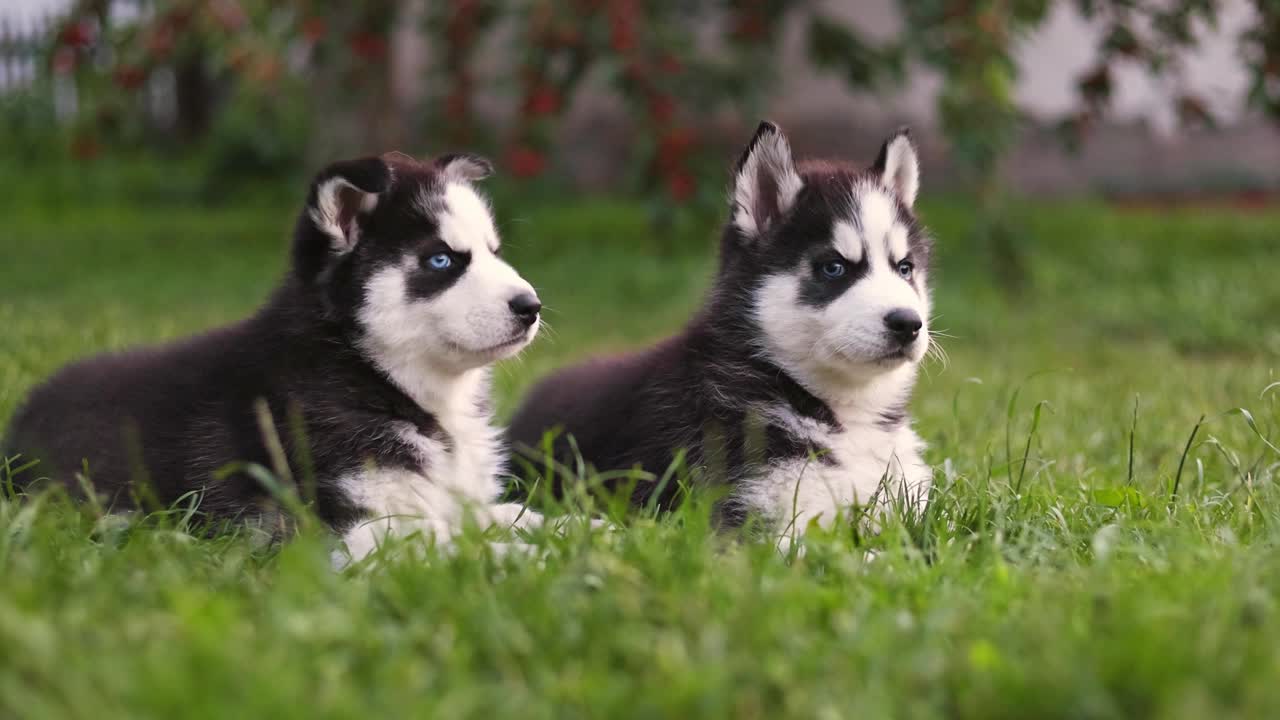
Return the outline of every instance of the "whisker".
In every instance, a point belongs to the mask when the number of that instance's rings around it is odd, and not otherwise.
[[[543,319],[540,324],[539,329],[539,334],[545,337],[545,342],[555,344],[559,339],[559,333],[550,323]]]
[[[932,360],[941,366],[941,369],[945,371],[950,365],[950,359],[949,354],[941,344],[936,342],[931,342],[926,351],[926,360]]]

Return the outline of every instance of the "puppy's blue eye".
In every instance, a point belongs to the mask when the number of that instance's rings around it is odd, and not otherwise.
[[[911,279],[913,275],[914,265],[910,260],[903,260],[897,264],[897,270],[904,279]]]
[[[825,277],[834,279],[844,276],[847,271],[847,266],[845,262],[841,261],[831,261],[824,263],[821,267],[821,271]]]
[[[443,270],[449,268],[453,262],[449,254],[445,253],[439,253],[431,256],[428,260],[428,264],[431,269],[438,270]]]

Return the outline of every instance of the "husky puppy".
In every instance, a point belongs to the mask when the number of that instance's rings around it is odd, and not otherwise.
[[[928,348],[930,239],[912,212],[918,189],[918,156],[905,129],[887,140],[869,171],[834,161],[794,162],[788,141],[777,126],[763,122],[735,167],[730,219],[722,234],[719,268],[705,303],[681,334],[635,354],[596,360],[555,373],[534,388],[508,428],[513,443],[537,466],[544,433],[559,430],[553,442],[554,459],[572,467],[576,454],[600,471],[638,468],[660,477],[682,448],[694,482],[726,484],[718,512],[726,526],[741,524],[749,516],[761,516],[779,533],[802,533],[811,521],[827,524],[850,505],[904,497],[918,505],[926,496],[932,473],[921,458],[923,443],[909,425],[906,408],[919,365]],[[632,494],[633,503],[667,506],[675,499],[676,483],[641,481]],[[561,479],[546,478],[559,493]]]
[[[488,161],[472,155],[450,155],[428,162],[393,154],[335,163],[316,176],[296,224],[289,272],[263,308],[242,322],[161,347],[96,357],[71,365],[34,390],[10,425],[6,449],[42,461],[32,472],[80,490],[87,484],[114,509],[167,505],[194,493],[201,513],[212,520],[275,524],[282,517],[269,492],[244,468],[224,474],[235,462],[274,467],[285,454],[302,496],[312,495],[318,516],[343,537],[352,557],[365,556],[389,532],[445,539],[469,517],[483,524],[537,519],[517,505],[496,505],[506,452],[488,414],[488,365],[523,349],[538,332],[541,304],[531,285],[499,257],[499,240],[489,206],[472,184],[492,172]]]

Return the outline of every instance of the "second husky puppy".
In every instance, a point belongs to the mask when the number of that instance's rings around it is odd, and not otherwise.
[[[586,363],[557,373],[535,387],[510,425],[511,440],[526,449],[538,447],[545,432],[560,429],[554,450],[557,460],[572,464],[575,452],[600,471],[639,468],[660,476],[682,448],[694,478],[728,484],[720,519],[730,525],[761,515],[779,532],[829,522],[851,505],[903,494],[917,505],[927,492],[932,473],[921,458],[923,444],[908,422],[906,408],[919,364],[928,349],[930,239],[912,212],[919,184],[916,150],[905,131],[890,137],[870,170],[834,161],[794,162],[788,141],[776,126],[763,122],[736,165],[730,218],[722,236],[719,268],[707,301],[683,332],[645,351]],[[636,487],[633,502],[668,505],[677,487],[645,482]]]

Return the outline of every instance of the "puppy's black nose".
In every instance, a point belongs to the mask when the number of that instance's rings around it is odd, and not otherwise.
[[[511,310],[517,317],[521,321],[527,326],[533,325],[537,320],[542,306],[537,296],[531,293],[522,293],[509,300],[509,306]]]
[[[894,338],[905,345],[915,340],[923,324],[921,317],[916,311],[904,308],[899,308],[889,312],[884,318],[885,325]]]

